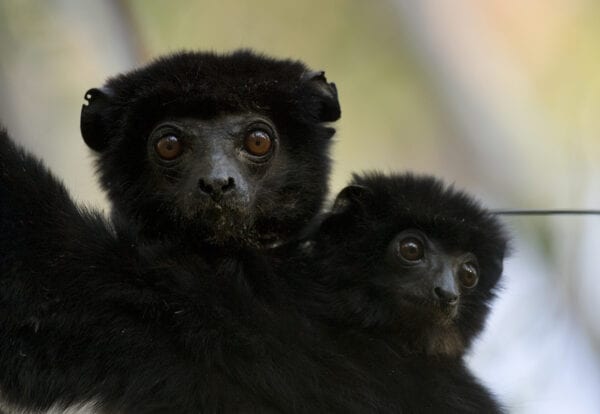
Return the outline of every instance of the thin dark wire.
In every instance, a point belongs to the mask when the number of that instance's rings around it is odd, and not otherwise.
[[[503,215],[600,215],[600,210],[572,210],[568,209],[556,210],[533,210],[493,210],[492,212],[496,214]]]

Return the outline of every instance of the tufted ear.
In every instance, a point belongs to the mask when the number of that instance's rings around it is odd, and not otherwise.
[[[81,134],[85,142],[92,150],[100,152],[107,147],[109,140],[107,127],[110,121],[109,116],[109,112],[111,104],[112,92],[109,88],[94,88],[87,91],[84,98],[87,101],[82,106],[80,125]]]
[[[303,76],[303,81],[308,85],[311,90],[311,103],[316,109],[316,115],[319,122],[332,122],[338,120],[341,115],[341,111],[338,99],[337,89],[334,83],[328,83],[324,71],[308,71]]]

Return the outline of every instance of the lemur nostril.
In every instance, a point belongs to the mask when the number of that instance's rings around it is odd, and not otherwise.
[[[200,179],[198,183],[198,187],[204,192],[208,194],[212,193],[213,189],[211,185],[207,184],[203,179]]]
[[[229,177],[227,181],[221,188],[223,192],[225,192],[235,187],[235,183],[233,178],[231,177]]]
[[[456,293],[447,291],[440,287],[435,287],[434,289],[434,293],[437,298],[447,303],[452,305],[457,303],[458,299],[458,295]]]

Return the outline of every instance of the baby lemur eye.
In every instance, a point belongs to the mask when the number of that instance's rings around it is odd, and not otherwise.
[[[183,151],[183,146],[180,140],[176,136],[172,135],[166,135],[161,138],[156,142],[155,147],[157,154],[163,159],[168,161],[177,158]]]
[[[459,278],[461,283],[463,287],[468,288],[472,288],[476,286],[478,282],[478,267],[476,263],[472,261],[467,261],[461,265],[458,271]]]
[[[245,137],[244,142],[244,148],[251,154],[255,156],[262,156],[267,154],[270,150],[272,146],[272,140],[269,134],[265,131],[256,129],[252,131]]]
[[[418,261],[423,258],[424,254],[424,246],[421,240],[415,237],[407,237],[399,241],[399,246],[398,251],[402,259],[410,262],[414,262]]]

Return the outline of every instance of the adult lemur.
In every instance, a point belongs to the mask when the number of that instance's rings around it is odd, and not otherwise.
[[[97,213],[75,205],[64,188],[40,162],[14,145],[5,133],[0,134],[0,367],[0,397],[4,408],[37,410],[82,406],[108,412],[237,412],[363,410],[376,405],[370,393],[361,391],[356,384],[367,382],[351,364],[328,349],[304,317],[289,306],[285,290],[263,262],[264,247],[288,241],[318,213],[326,191],[329,168],[328,147],[334,130],[326,124],[341,116],[335,87],[319,72],[310,71],[301,62],[273,59],[245,51],[229,54],[181,53],[161,58],[140,69],[109,79],[102,88],[89,90],[82,113],[82,134],[87,144],[98,153],[98,172],[114,208],[110,223]]]

